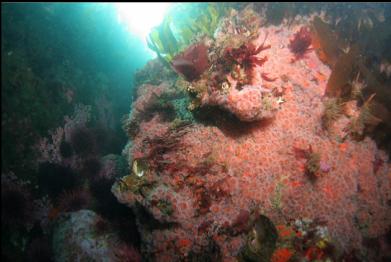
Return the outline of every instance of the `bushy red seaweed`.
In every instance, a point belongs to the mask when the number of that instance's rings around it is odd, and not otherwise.
[[[203,42],[194,44],[189,47],[184,51],[175,57],[172,61],[172,66],[176,72],[182,75],[188,81],[193,81],[198,79],[205,70],[209,67],[208,54],[208,48]]]
[[[304,57],[307,52],[311,50],[309,47],[310,47],[312,40],[310,29],[307,27],[302,27],[299,31],[295,33],[294,38],[290,40],[289,48],[292,53],[293,53],[295,57],[292,61],[293,62],[300,59]]]
[[[247,43],[242,45],[238,48],[232,48],[228,47],[225,51],[224,58],[230,65],[240,65],[240,67],[244,69],[247,73],[251,73],[252,69],[256,66],[262,66],[267,60],[267,56],[258,59],[257,55],[262,51],[270,48],[270,45],[265,46],[264,44],[260,45],[257,49],[252,43]]]

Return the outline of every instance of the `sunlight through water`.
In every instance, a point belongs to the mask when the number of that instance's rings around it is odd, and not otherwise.
[[[115,6],[118,13],[118,18],[121,23],[125,24],[130,32],[140,37],[146,47],[147,47],[146,40],[147,37],[153,27],[158,26],[162,22],[165,15],[172,3],[114,3]],[[153,52],[147,48],[148,50],[153,56],[156,56],[154,52]]]

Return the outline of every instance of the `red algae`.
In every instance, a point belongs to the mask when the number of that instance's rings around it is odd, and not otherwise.
[[[289,48],[292,53],[293,53],[295,57],[292,61],[293,62],[298,60],[304,57],[307,52],[310,51],[310,47],[312,40],[310,29],[307,27],[302,27],[296,34],[295,32],[294,38],[290,40]]]
[[[209,68],[208,55],[207,51],[208,47],[204,43],[200,42],[192,45],[193,46],[188,47],[185,51],[173,58],[172,65],[175,71],[176,71],[185,77],[187,80],[192,81],[198,79],[205,70]]]

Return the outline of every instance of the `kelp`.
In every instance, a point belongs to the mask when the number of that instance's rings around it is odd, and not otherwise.
[[[157,27],[153,28],[151,32],[147,38],[147,44],[149,48],[156,52],[159,58],[163,60],[167,65],[179,50],[180,44],[176,39],[172,31],[170,25],[173,19],[169,16],[167,16],[162,23],[162,24]]]
[[[158,54],[158,57],[164,61],[166,65],[169,65],[173,58],[191,44],[198,41],[200,37],[206,36],[212,38],[221,18],[227,13],[227,9],[226,5],[212,3],[205,6],[195,7],[189,7],[193,9],[186,12],[199,13],[195,18],[191,17],[179,17],[177,18],[172,15],[167,15],[163,22],[152,30],[147,39],[148,47]]]
[[[326,90],[326,95],[330,97],[337,97],[346,98],[350,97],[352,88],[350,83],[352,78],[354,77],[354,73],[356,69],[359,58],[359,51],[357,46],[352,46],[347,54],[343,53],[336,61],[331,74],[327,83]]]
[[[220,19],[225,12],[225,8],[224,7],[220,7],[215,3],[211,3],[213,4],[208,4],[205,11],[199,16],[195,19],[190,19],[187,23],[188,26],[182,29],[188,32],[184,34],[188,36],[190,31],[194,34],[199,34],[206,35],[210,37],[213,37],[215,31],[218,25]]]
[[[327,23],[323,22],[320,17],[315,17],[312,23],[313,34],[312,39],[312,45],[315,49],[318,56],[322,61],[332,67],[337,63],[339,56],[343,53],[342,49],[346,47],[346,45],[341,39],[340,40]]]

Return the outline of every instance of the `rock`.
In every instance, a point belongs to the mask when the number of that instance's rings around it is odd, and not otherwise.
[[[116,261],[114,253],[114,248],[118,242],[117,236],[111,232],[104,232],[100,235],[95,229],[95,225],[97,221],[101,219],[97,214],[90,210],[81,210],[77,212],[67,213],[60,218],[55,227],[53,233],[53,242],[52,242],[55,261],[57,262],[68,261]]]

